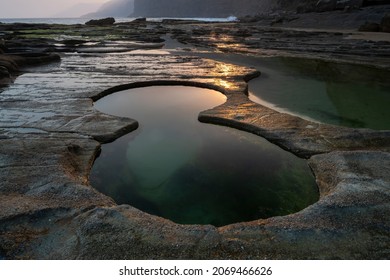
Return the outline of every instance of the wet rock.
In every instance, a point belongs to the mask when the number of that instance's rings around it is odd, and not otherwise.
[[[350,10],[354,9],[359,8],[362,6],[362,0],[319,0],[316,4],[316,12],[324,12],[338,10]]]
[[[316,6],[314,2],[308,2],[310,3],[306,3],[298,4],[296,8],[297,13],[307,13],[314,12],[316,10]]]
[[[95,26],[100,26],[113,25],[115,23],[115,19],[113,17],[109,17],[107,18],[95,20],[91,20],[85,23],[86,25]]]
[[[339,0],[337,1],[336,2],[336,9],[348,11],[359,8],[362,6],[363,0]]]
[[[10,72],[9,69],[5,66],[4,65],[0,59],[0,79],[7,78],[11,77],[10,76]]]
[[[3,54],[4,55],[0,55],[0,66],[1,66],[7,69],[10,73],[19,71],[19,67],[17,61],[16,63],[17,57],[13,56],[11,56]]]
[[[0,39],[0,54],[4,53],[5,49],[6,51],[5,40],[4,39]]]
[[[15,55],[15,60],[18,64],[22,66],[33,65],[43,64],[53,62],[57,62],[61,60],[61,59],[60,55],[53,53],[23,53],[16,56]]]
[[[246,15],[248,16],[240,17],[239,16],[238,21],[242,23],[252,23],[261,21],[264,17],[263,16],[255,15],[251,16],[253,15]]]
[[[378,32],[382,29],[381,28],[380,24],[371,22],[366,22],[366,23],[359,27],[358,31],[365,32]]]
[[[279,16],[275,17],[275,18],[271,23],[271,25],[274,25],[280,23],[289,22],[293,21],[297,19],[299,19],[299,17],[297,16],[286,15],[283,15]]]
[[[320,13],[324,12],[328,12],[338,10],[342,10],[349,11],[360,8],[362,5],[363,0],[320,0],[316,1],[312,0],[309,0],[305,1],[300,1],[296,5],[296,9],[298,13],[318,12]]]
[[[364,0],[360,2],[363,2],[362,5],[364,7],[378,5],[383,5],[390,4],[390,1],[388,0]]]
[[[47,40],[39,38],[30,40],[26,39],[14,38],[18,36],[13,33],[12,34],[0,39],[0,63],[1,71],[0,77],[5,78],[1,83],[6,84],[12,81],[9,79],[21,73],[21,69],[26,66],[31,66],[60,61],[60,55],[51,52],[51,49],[55,50],[52,43]],[[10,25],[10,29],[17,27],[24,28],[28,30],[32,29],[36,25],[28,26],[16,24],[14,25]],[[43,28],[47,30],[47,27]]]
[[[389,33],[390,31],[390,13],[389,13],[385,15],[382,20],[380,26],[382,32],[386,32]]]
[[[144,23],[148,20],[144,17],[140,18],[137,18],[132,21],[134,23]]]
[[[0,66],[0,79],[3,78],[9,78],[10,76],[10,74],[7,68],[3,66]]]
[[[336,9],[337,1],[338,0],[319,0],[316,4],[316,11],[318,12],[322,12],[331,11]]]
[[[82,45],[86,43],[88,41],[76,39],[67,39],[69,40],[64,40],[61,42],[67,46],[73,47]]]

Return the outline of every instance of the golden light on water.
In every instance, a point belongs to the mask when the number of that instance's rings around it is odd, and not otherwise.
[[[215,72],[219,74],[221,74],[226,77],[226,76],[230,76],[230,75],[235,73],[236,67],[234,65],[226,64],[217,64],[216,67]]]
[[[216,49],[221,51],[226,50],[235,50],[239,51],[241,50],[245,51],[248,51],[248,48],[241,42],[237,42],[236,38],[232,36],[228,35],[221,35],[216,33],[212,33],[210,38],[209,38],[211,42],[213,42]]]
[[[218,77],[219,76],[221,78],[215,78],[213,83],[220,87],[227,89],[234,89],[238,87],[234,82],[230,81],[230,77],[237,75],[237,72],[240,72],[240,68],[239,70],[236,66],[229,64],[220,63],[214,66],[216,67],[213,70],[213,75]]]
[[[233,83],[223,79],[215,79],[214,81],[214,85],[215,84],[220,87],[227,89],[233,89],[238,87]]]

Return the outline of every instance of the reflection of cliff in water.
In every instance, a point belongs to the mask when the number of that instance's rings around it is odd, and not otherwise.
[[[320,80],[339,82],[357,83],[362,84],[360,83],[375,85],[390,88],[389,71],[371,66],[365,65],[351,64],[332,61],[328,61],[317,59],[290,57],[280,58],[284,65],[288,67],[290,71],[293,70],[310,77]]]

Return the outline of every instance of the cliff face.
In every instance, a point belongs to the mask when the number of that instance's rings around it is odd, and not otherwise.
[[[276,1],[270,0],[239,0],[241,1],[233,0],[135,0],[134,11],[133,16],[162,17],[227,17],[232,15],[239,16],[257,13],[268,12],[277,7]]]
[[[129,14],[133,13],[134,7],[134,0],[110,0],[101,6],[96,12],[85,15],[84,17],[125,17],[129,16]]]
[[[285,9],[294,10],[298,12],[323,12],[336,10],[353,9],[370,6],[379,5],[385,5],[390,4],[390,0],[278,0],[278,5],[279,3],[281,9]]]
[[[350,9],[373,5],[390,4],[390,0],[134,0],[134,12],[131,16],[158,17],[216,17],[239,16],[261,14],[266,14],[276,10],[286,10],[302,12],[321,12],[342,9]]]
[[[141,17],[218,17],[239,16],[262,14],[267,14],[276,10],[286,10],[302,12],[321,12],[339,9],[352,8],[358,8],[364,6],[386,4],[390,4],[390,0],[110,0],[102,6],[97,12],[86,15],[90,17],[105,17],[109,16],[116,17],[124,17],[128,16]]]

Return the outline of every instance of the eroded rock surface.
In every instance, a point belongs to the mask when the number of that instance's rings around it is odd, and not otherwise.
[[[319,40],[304,46],[309,58],[319,50],[320,42],[329,44],[318,52],[320,60],[339,55],[344,59],[359,58],[360,63],[378,63],[381,69],[388,68],[388,43],[368,42],[372,56],[370,61],[366,60],[362,47],[338,33],[279,30],[253,26],[249,29],[247,24],[225,25],[144,23],[115,25],[108,39],[107,29],[75,28],[74,39],[59,39],[62,45],[54,45],[61,53],[61,62],[35,68],[28,68],[12,83],[0,90],[0,241],[0,259],[262,259],[387,259],[390,255],[390,169],[390,132],[365,129],[353,129],[310,122],[287,114],[282,114],[252,102],[247,97],[247,81],[259,74],[258,70],[194,56],[188,50],[185,54],[160,50],[161,37],[171,34],[191,48],[201,47],[212,50],[261,54],[283,50],[283,55],[305,54],[303,45],[308,35]],[[89,184],[88,178],[90,169],[102,143],[111,141],[137,128],[137,120],[104,115],[93,108],[93,101],[116,90],[156,84],[185,84],[218,89],[228,97],[227,103],[201,113],[200,120],[234,127],[257,134],[300,156],[308,158],[317,180],[321,197],[320,201],[298,213],[286,216],[235,224],[219,228],[206,225],[181,225],[145,213],[127,205],[116,205],[113,200],[94,190]],[[7,30],[12,45],[27,38]],[[148,44],[151,50],[134,50],[134,42]],[[36,33],[31,26],[26,26],[23,36],[34,37]],[[104,51],[81,52],[82,48],[91,48],[91,43]],[[41,37],[50,38],[63,27],[57,27]],[[128,48],[126,52],[118,52],[114,47]]]

